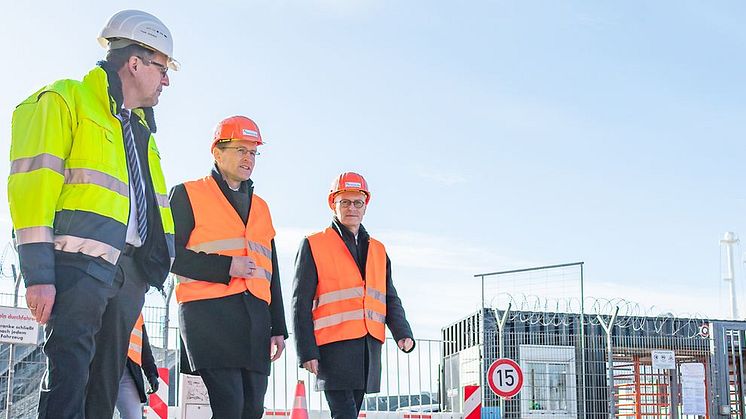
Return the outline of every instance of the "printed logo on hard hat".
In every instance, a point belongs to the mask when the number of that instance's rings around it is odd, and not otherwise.
[[[258,138],[258,132],[256,131],[244,128],[242,130],[243,135],[250,136],[257,138]]]
[[[345,188],[362,188],[362,184],[359,182],[354,182],[346,181],[345,184]]]
[[[155,38],[156,37],[154,34],[160,35],[164,38],[168,39],[169,35],[160,30],[156,27],[152,26],[148,26],[144,29],[140,29],[140,32],[145,35],[151,36]]]

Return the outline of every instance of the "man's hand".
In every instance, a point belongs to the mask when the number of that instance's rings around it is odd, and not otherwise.
[[[318,374],[318,361],[317,359],[314,359],[307,361],[302,364],[303,368],[304,368],[313,374],[316,375]]]
[[[157,393],[159,386],[159,379],[158,375],[151,375],[147,377],[147,378],[150,388],[147,392],[147,394]]]
[[[404,338],[402,339],[401,339],[397,342],[399,349],[405,352],[407,352],[411,351],[414,345],[414,341],[410,338]]]
[[[284,336],[272,336],[270,340],[270,351],[271,363],[279,359],[285,347]]]
[[[26,291],[26,300],[28,308],[30,309],[37,322],[41,324],[46,324],[50,317],[55,300],[56,292],[56,288],[54,284],[40,284],[29,286]]]
[[[252,257],[246,256],[232,256],[232,259],[230,268],[229,273],[231,277],[248,278],[252,276],[256,268],[255,262]]]

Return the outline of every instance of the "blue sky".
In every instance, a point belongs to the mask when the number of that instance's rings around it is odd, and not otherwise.
[[[213,125],[226,116],[242,113],[256,120],[266,140],[253,177],[257,192],[269,202],[277,230],[284,288],[289,297],[293,257],[303,235],[325,227],[331,217],[324,201],[331,178],[340,171],[356,170],[368,177],[373,197],[364,225],[388,246],[397,283],[419,337],[436,337],[440,328],[479,307],[479,285],[475,273],[585,260],[587,294],[602,297],[622,297],[678,313],[697,312],[724,317],[725,289],[720,282],[721,254],[718,241],[726,230],[746,236],[746,195],[744,191],[744,116],[746,109],[746,5],[741,2],[685,2],[479,1],[459,3],[436,1],[265,1],[243,2],[129,2],[160,17],[171,29],[182,71],[173,74],[156,110],[159,142],[167,178],[172,185],[207,173],[211,163],[209,144]],[[118,9],[111,3],[79,2],[77,8],[60,2],[7,3],[0,18],[0,38],[6,39],[0,101],[0,140],[8,149],[12,108],[41,85],[62,77],[81,78],[104,53],[95,39],[104,21]],[[0,204],[0,230],[10,231],[8,208]],[[740,245],[737,249],[739,280],[743,280]],[[8,159],[0,164],[0,173],[8,173]]]

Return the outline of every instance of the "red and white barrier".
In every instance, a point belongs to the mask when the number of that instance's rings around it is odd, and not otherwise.
[[[464,405],[463,409],[464,415],[464,419],[479,419],[481,416],[481,392],[479,386],[470,385],[464,387]]]
[[[169,369],[165,368],[158,368],[159,380],[159,387],[157,392],[150,395],[149,400],[149,409],[157,415],[153,418],[164,419],[168,419],[169,380]]]

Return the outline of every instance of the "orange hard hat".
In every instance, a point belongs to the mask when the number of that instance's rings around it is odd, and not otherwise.
[[[233,116],[220,121],[215,129],[212,145],[212,149],[220,142],[225,142],[233,140],[246,140],[254,142],[258,145],[262,145],[263,143],[259,129],[256,123],[249,118],[242,116]]]
[[[335,207],[334,202],[334,197],[338,194],[344,192],[360,192],[366,195],[366,206],[370,200],[370,194],[367,183],[363,176],[354,172],[344,172],[333,179],[328,197],[328,204],[333,211]]]

